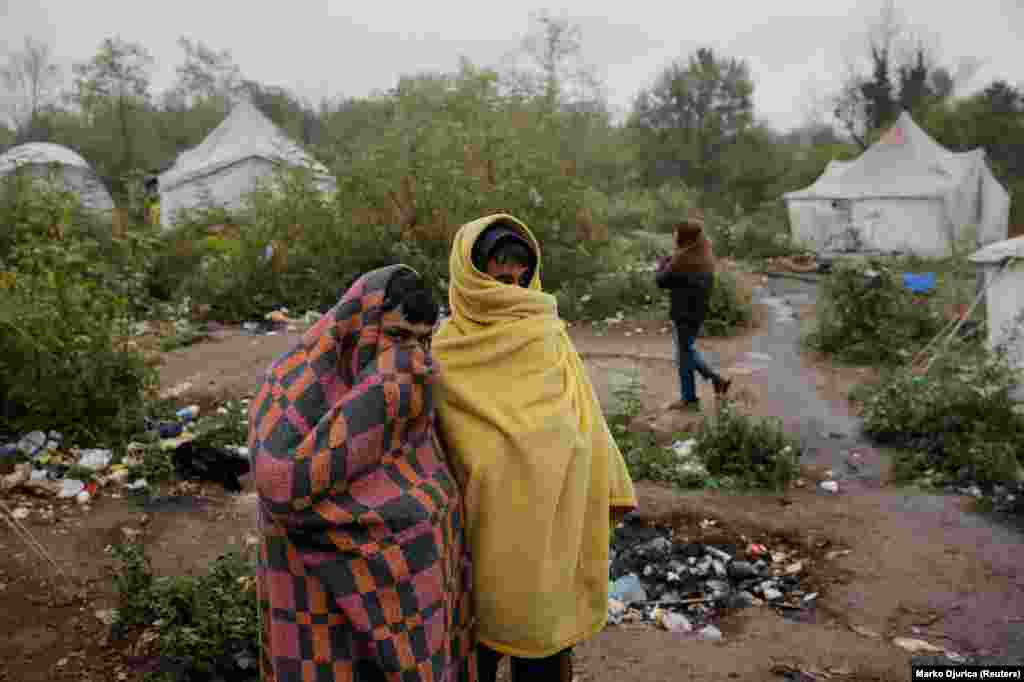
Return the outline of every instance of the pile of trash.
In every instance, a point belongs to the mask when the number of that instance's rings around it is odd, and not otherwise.
[[[765,605],[791,612],[804,612],[813,609],[818,595],[800,588],[810,560],[782,546],[770,548],[762,544],[743,542],[741,546],[714,546],[676,538],[673,531],[643,524],[631,518],[617,527],[611,553],[609,604],[609,623],[618,625],[624,622],[653,623],[669,631],[695,634],[706,639],[721,639],[722,634],[713,622],[726,611]],[[712,529],[716,522],[708,520],[701,525]]]
[[[312,325],[320,319],[322,313],[315,311],[308,311],[303,315],[297,318],[291,318],[289,308],[281,307],[266,314],[263,320],[246,322],[242,326],[243,330],[249,333],[261,335],[275,335],[282,332],[293,332],[298,331],[300,325]]]
[[[55,431],[33,431],[12,442],[0,445],[0,493],[24,492],[46,499],[75,502],[85,507],[104,490],[110,490],[113,498],[121,497],[117,490],[133,493],[144,492],[150,488],[151,482],[138,474],[150,450],[170,451],[175,471],[182,479],[214,481],[234,492],[242,490],[239,478],[249,472],[248,449],[241,446],[218,448],[197,445],[195,426],[200,410],[199,406],[192,405],[177,411],[174,419],[146,420],[146,432],[138,437],[143,442],[131,442],[125,446],[123,456],[117,458],[112,450],[103,448],[80,449],[66,444],[63,435]],[[29,510],[27,506],[15,510],[16,517],[26,518]],[[224,407],[217,411],[223,416],[229,413]]]

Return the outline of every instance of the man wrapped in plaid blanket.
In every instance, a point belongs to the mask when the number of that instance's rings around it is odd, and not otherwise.
[[[280,682],[338,682],[360,680],[474,682],[476,673],[471,628],[471,569],[465,549],[461,495],[435,436],[431,386],[435,376],[428,346],[438,310],[415,271],[401,265],[374,270],[357,280],[338,304],[272,365],[250,410],[249,443],[259,500],[260,549],[258,575],[262,640],[262,680]]]

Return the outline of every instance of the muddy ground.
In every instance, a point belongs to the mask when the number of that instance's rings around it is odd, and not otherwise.
[[[1024,655],[1024,543],[1019,532],[972,512],[965,497],[929,495],[898,488],[889,481],[887,457],[863,441],[845,401],[845,391],[872,371],[838,367],[797,350],[797,335],[814,296],[813,285],[765,279],[755,329],[732,339],[702,339],[697,344],[719,368],[732,375],[750,413],[780,418],[809,445],[804,464],[808,486],[772,494],[685,492],[649,483],[638,483],[642,517],[691,537],[714,541],[699,522],[717,520],[714,532],[726,538],[801,545],[814,559],[807,566],[809,584],[819,591],[818,606],[797,619],[768,607],[747,608],[722,621],[723,641],[711,642],[637,625],[612,626],[577,649],[576,674],[579,680],[781,680],[779,664],[816,673],[818,680],[908,680],[911,654],[892,644],[895,637],[912,637],[965,656],[1011,657]],[[109,577],[113,564],[106,548],[138,530],[159,574],[204,572],[214,558],[229,548],[246,549],[246,538],[254,529],[254,495],[193,486],[179,504],[146,509],[130,500],[101,495],[88,511],[71,504],[58,509],[53,523],[31,517],[26,523],[62,567],[85,586],[77,596],[61,588],[75,581],[49,578],[47,570],[6,527],[0,531],[0,633],[0,681],[141,679],[125,662],[124,644],[106,642],[107,629],[94,612],[114,605]],[[603,332],[590,326],[575,326],[569,331],[586,362],[602,402],[610,401],[616,375],[638,371],[644,411],[639,421],[664,436],[693,422],[661,409],[678,396],[671,341],[660,322],[628,322]],[[297,338],[298,332],[262,337],[230,329],[222,340],[168,353],[161,371],[164,390],[190,382],[189,394],[207,404],[222,396],[246,396],[257,387],[260,372]],[[830,471],[841,487],[838,495],[825,492],[813,485]],[[709,387],[701,383],[700,394],[709,409],[714,405]],[[838,548],[850,550],[843,557],[826,554]]]

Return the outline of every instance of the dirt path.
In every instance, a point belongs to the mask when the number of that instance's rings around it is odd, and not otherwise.
[[[834,370],[795,351],[800,321],[787,321],[786,306],[770,299],[787,298],[799,309],[814,293],[802,284],[772,282],[762,294],[761,328],[731,340],[702,339],[699,344],[721,368],[735,376],[753,414],[780,416],[810,447],[804,466],[812,481],[831,468],[841,487],[837,496],[813,487],[766,495],[679,491],[647,483],[638,484],[643,518],[687,531],[704,519],[716,519],[722,532],[802,543],[815,558],[807,569],[820,594],[817,609],[798,622],[766,607],[744,609],[723,622],[724,640],[712,643],[648,628],[613,626],[578,648],[578,675],[581,680],[781,680],[771,667],[782,662],[806,670],[847,669],[832,680],[907,680],[911,655],[891,643],[893,637],[918,638],[964,655],[1024,656],[1024,544],[1019,534],[967,511],[963,497],[926,495],[897,489],[887,483],[885,459],[857,435],[857,423],[841,401],[841,392],[860,375],[856,370]],[[246,547],[246,537],[253,529],[253,494],[232,496],[210,489],[204,505],[144,510],[125,500],[102,498],[87,514],[70,505],[56,523],[27,521],[58,561],[91,580],[93,602],[52,602],[37,563],[6,528],[0,537],[0,633],[0,681],[116,679],[110,669],[100,673],[80,661],[114,659],[102,645],[105,629],[92,613],[110,604],[107,547],[128,532],[139,530],[159,573],[202,571],[222,550]],[[670,335],[658,331],[662,325],[649,323],[613,329],[602,337],[586,326],[570,330],[603,403],[623,372],[639,372],[644,410],[652,426],[666,431],[686,424],[659,409],[678,394]],[[224,340],[170,353],[162,371],[165,390],[189,381],[197,395],[244,395],[256,389],[261,370],[293,343],[299,333],[260,337],[230,329]],[[823,549],[849,548],[850,554],[827,561]],[[847,466],[849,452],[861,453],[857,472]],[[852,626],[874,630],[879,639],[853,631]],[[712,403],[708,387],[701,383],[701,398]]]

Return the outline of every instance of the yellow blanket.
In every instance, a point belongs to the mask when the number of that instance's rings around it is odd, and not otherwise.
[[[499,218],[515,224],[541,255],[536,240],[525,225],[508,215],[491,215],[463,226],[455,236],[450,262],[451,282],[449,295],[452,314],[433,338],[433,352],[441,371],[436,397],[441,430],[457,473],[464,486],[469,540],[474,568],[474,589],[479,641],[500,652],[529,659],[549,656],[601,631],[607,619],[609,513],[612,508],[635,508],[635,493],[623,459],[608,428],[586,371],[557,313],[556,298],[543,292],[536,270],[528,288],[502,284],[478,271],[470,260],[473,242],[487,226]]]

